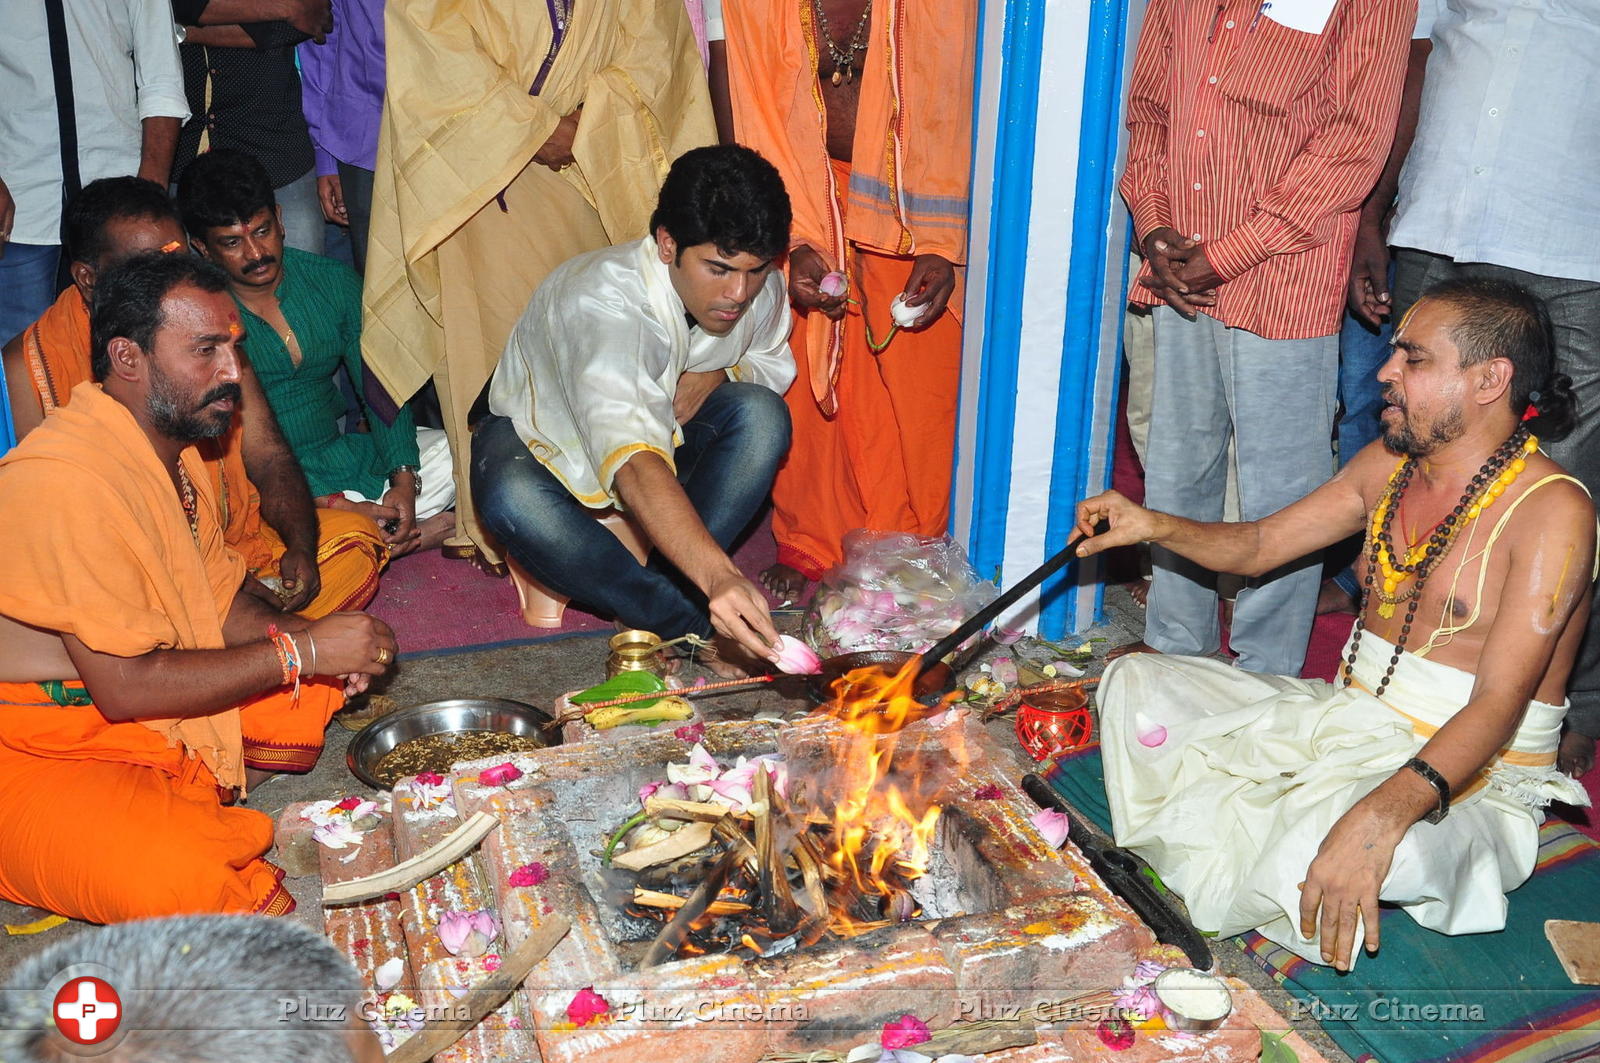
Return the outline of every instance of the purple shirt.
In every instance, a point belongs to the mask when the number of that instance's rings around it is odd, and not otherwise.
[[[322,46],[306,40],[297,48],[303,86],[303,109],[316,153],[316,172],[320,177],[337,173],[337,161],[368,170],[374,169],[385,85],[384,0],[333,0],[335,27]]]

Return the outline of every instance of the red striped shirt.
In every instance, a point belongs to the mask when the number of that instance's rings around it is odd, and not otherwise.
[[[1417,0],[1339,0],[1320,35],[1293,30],[1260,15],[1257,0],[1150,0],[1141,35],[1130,88],[1128,161],[1120,186],[1141,242],[1151,230],[1166,225],[1202,242],[1214,270],[1227,280],[1208,312],[1224,323],[1273,339],[1309,338],[1338,332],[1358,207],[1376,182],[1393,135]],[[1135,284],[1129,299],[1147,305],[1162,301],[1153,291]]]

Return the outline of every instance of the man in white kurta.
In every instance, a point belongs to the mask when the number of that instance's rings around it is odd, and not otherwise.
[[[762,504],[789,443],[789,418],[781,396],[796,374],[787,343],[790,326],[784,278],[771,264],[787,247],[790,213],[781,179],[769,164],[747,148],[727,146],[692,150],[675,163],[663,187],[649,236],[576,257],[556,269],[538,289],[514,329],[489,387],[490,415],[475,429],[471,485],[484,525],[516,561],[552,589],[664,638],[719,635],[725,661],[770,659],[776,637],[764,598],[729,559],[728,549]],[[642,564],[595,518],[612,509],[628,510],[655,548],[649,564]]]
[[[1377,949],[1379,900],[1400,906],[1422,925],[1446,933],[1490,932],[1505,927],[1506,897],[1533,872],[1542,808],[1553,800],[1588,805],[1584,789],[1555,769],[1567,679],[1584,631],[1595,570],[1595,510],[1582,486],[1537,449],[1539,438],[1560,439],[1575,421],[1571,380],[1554,373],[1554,331],[1541,301],[1512,283],[1473,280],[1432,288],[1400,326],[1379,378],[1384,385],[1383,435],[1315,492],[1259,522],[1205,525],[1140,508],[1113,492],[1079,504],[1079,526],[1089,533],[1101,519],[1111,528],[1082,547],[1084,555],[1136,541],[1154,541],[1214,570],[1258,577],[1365,528],[1363,608],[1336,683],[1243,673],[1221,661],[1158,655],[1124,658],[1107,669],[1100,691],[1105,778],[1116,840],[1147,860],[1185,902],[1198,929],[1228,936],[1252,928],[1310,961],[1350,968],[1360,945]]]

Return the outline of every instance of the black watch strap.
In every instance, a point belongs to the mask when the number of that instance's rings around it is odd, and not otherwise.
[[[1449,810],[1452,795],[1449,783],[1437,770],[1420,758],[1414,756],[1402,767],[1414,771],[1435,788],[1439,797],[1438,807],[1423,818],[1430,823],[1438,823],[1446,816]]]

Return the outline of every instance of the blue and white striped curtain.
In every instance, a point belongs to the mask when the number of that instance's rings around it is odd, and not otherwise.
[[[1123,148],[1122,104],[1143,2],[1116,0],[986,0],[980,21],[978,95],[963,378],[952,525],[980,573],[1009,586],[1061,549],[1072,535],[1073,503],[1109,484],[1125,288],[1128,218],[1115,189]],[[1001,621],[1052,638],[1092,625],[1103,603],[1095,565],[1074,564]]]

